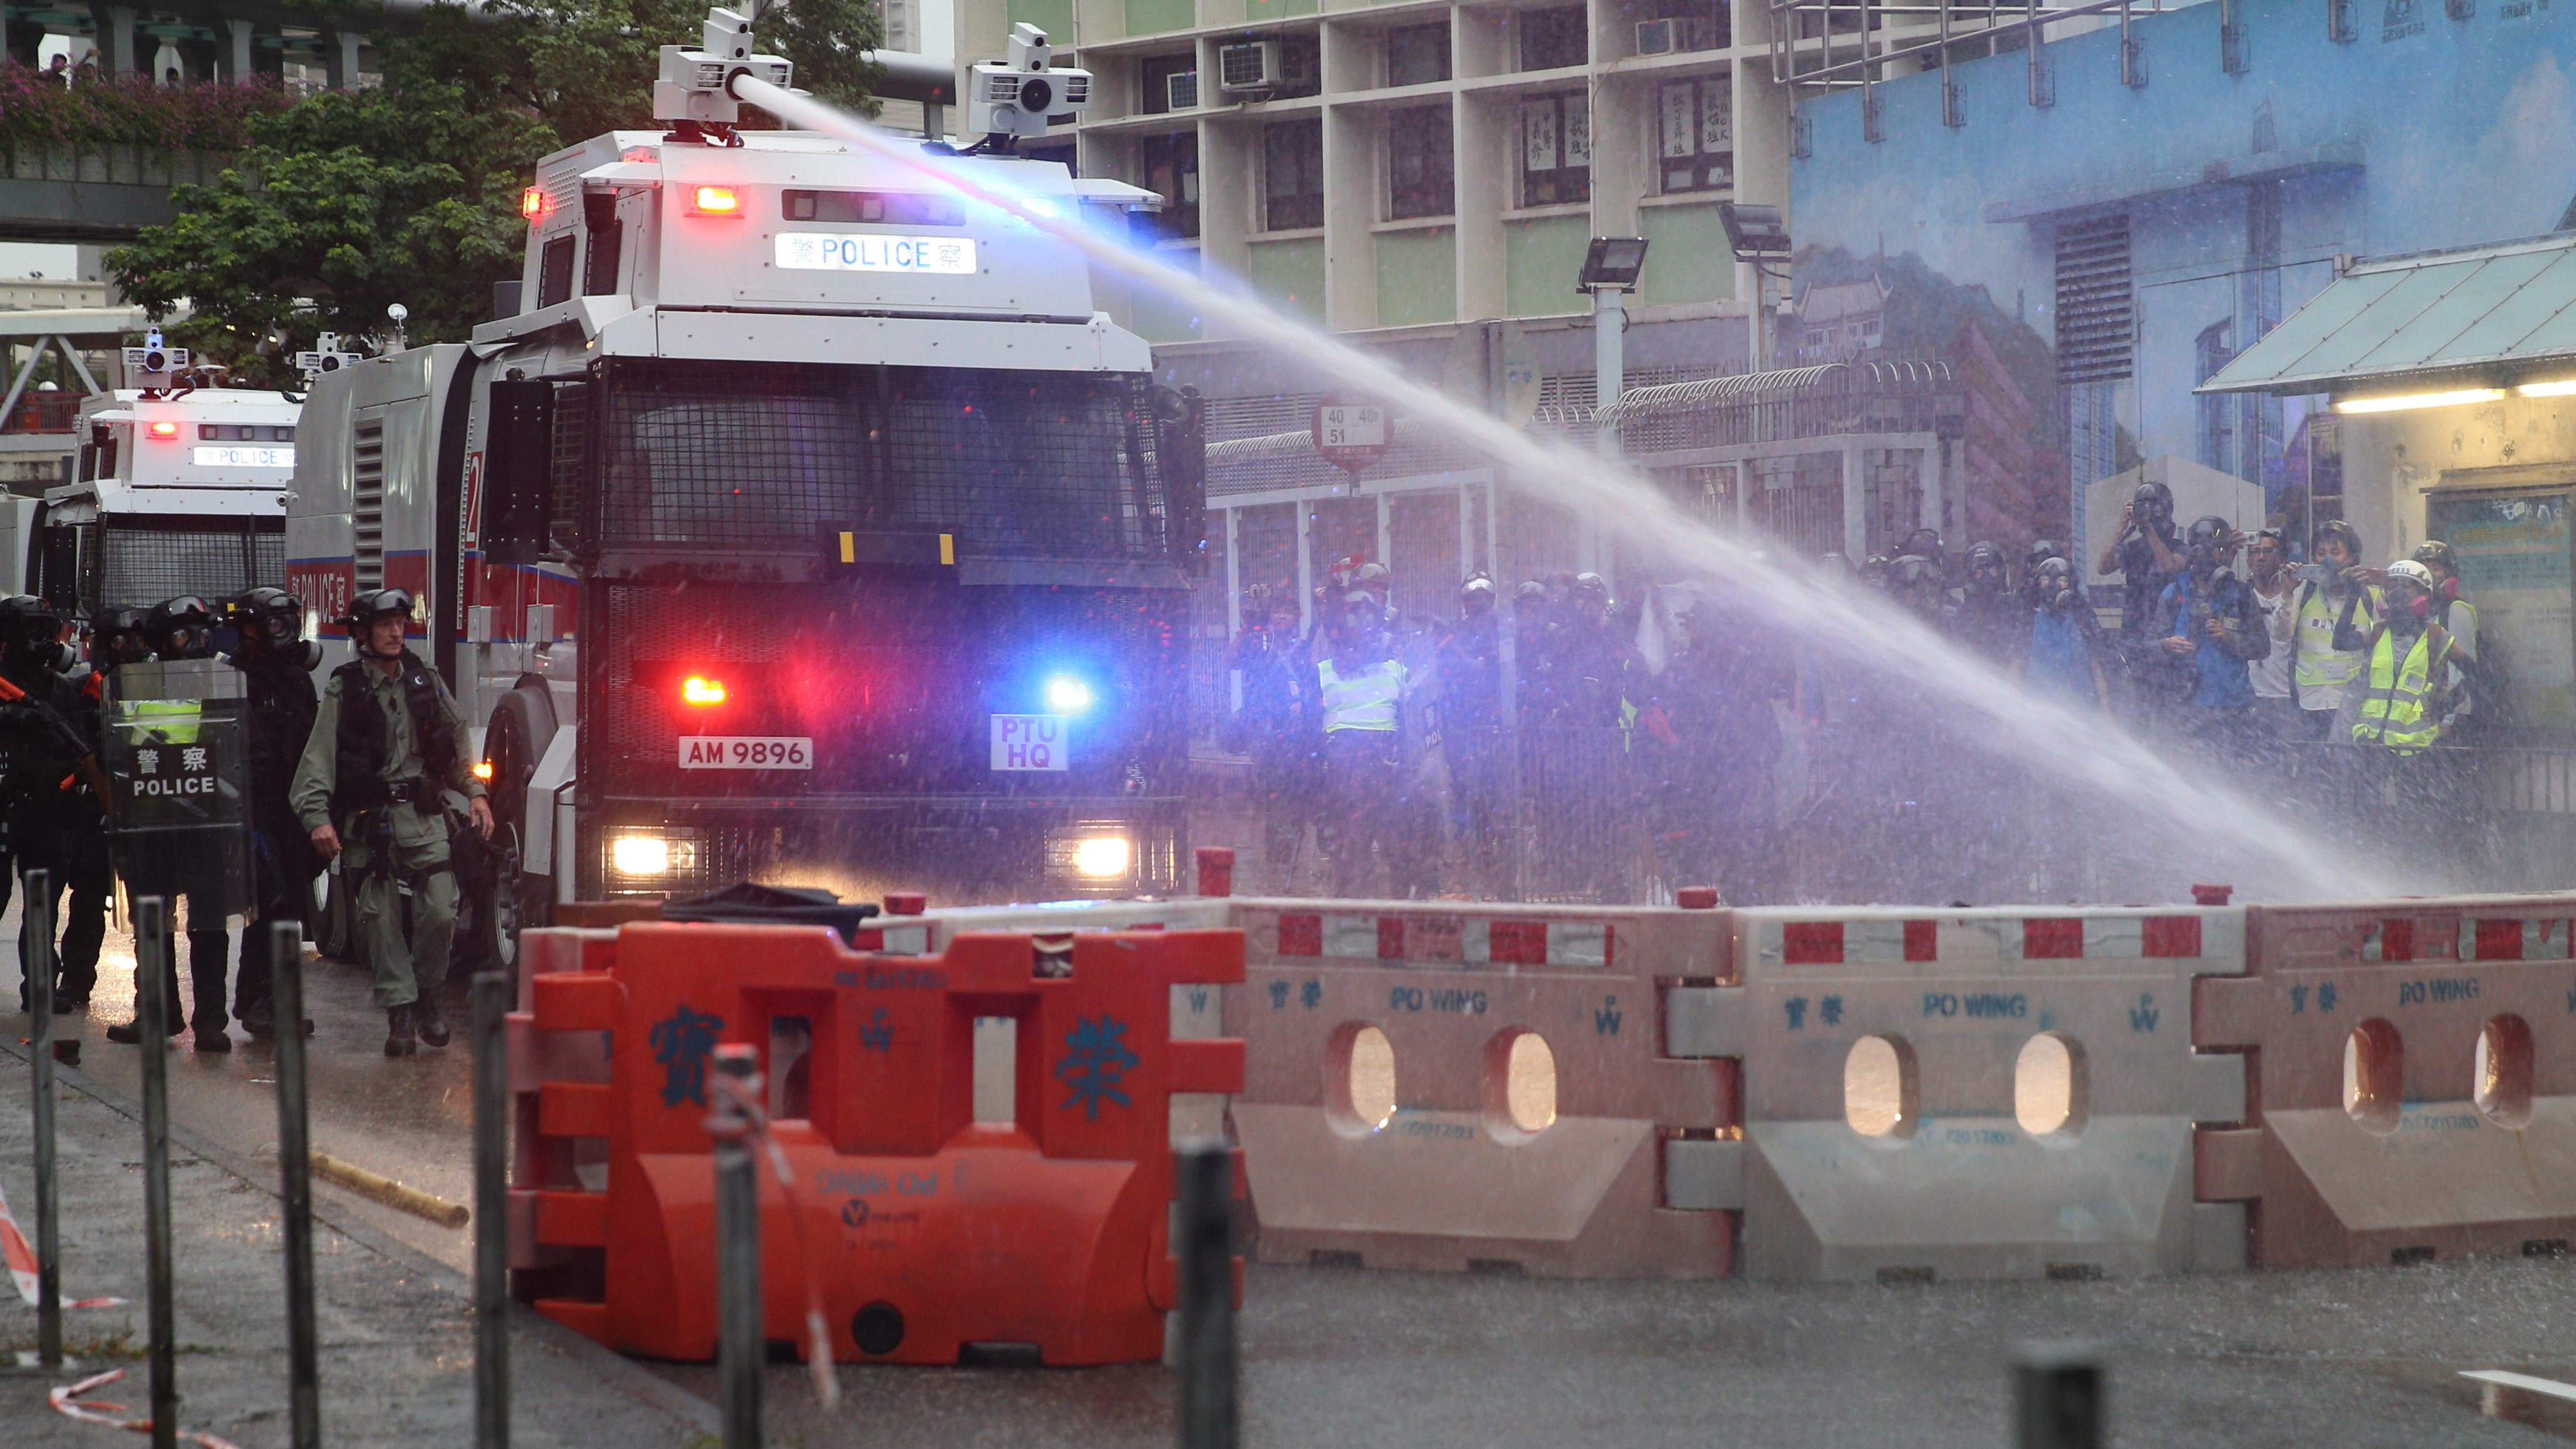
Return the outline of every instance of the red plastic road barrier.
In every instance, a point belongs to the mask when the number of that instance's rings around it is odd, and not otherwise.
[[[2194,1044],[2204,1051],[2248,1053],[2251,1091],[2246,1125],[2198,1132],[2195,1144],[2197,1195],[2204,1201],[2248,1201],[2255,1264],[2270,1267],[2382,1264],[2438,1257],[2564,1253],[2576,1229],[2576,895],[2450,899],[2248,910],[2248,977],[2195,983]]]
[[[537,1293],[539,1310],[617,1349],[700,1361],[714,1354],[716,1324],[712,1181],[704,1085],[717,1044],[746,1043],[761,1051],[774,1132],[793,1168],[793,1188],[761,1175],[768,1338],[803,1343],[807,1272],[818,1273],[837,1359],[947,1364],[987,1347],[1063,1365],[1158,1359],[1175,1291],[1168,1239],[1172,1183],[1169,1095],[1239,1090],[1243,1047],[1231,1040],[1172,1041],[1167,1025],[1173,986],[1242,980],[1242,937],[1231,931],[1078,934],[1053,950],[1026,934],[964,934],[935,958],[849,952],[829,930],[805,927],[636,924],[607,943],[568,943],[604,969],[531,975],[532,1032],[582,1043],[613,1034],[607,1081],[541,1083],[535,1128],[576,1170],[537,1189],[533,1246],[573,1251]],[[973,1122],[975,1021],[1016,1019],[1015,1123]],[[605,1191],[584,1190],[584,1157],[605,1160]]]
[[[1666,1169],[1673,1153],[1707,1145],[1733,1121],[1733,1062],[1666,1058],[1658,993],[1665,980],[1713,981],[1730,974],[1730,918],[1724,911],[1236,899],[1248,955],[1244,987],[1224,992],[1225,1031],[1247,1041],[1246,1087],[1231,1109],[1246,1156],[1263,1260],[1324,1265],[1593,1277],[1714,1277],[1730,1272],[1732,1225],[1728,1212],[1667,1206]],[[1361,1095],[1381,1091],[1391,1055],[1393,1113]]]

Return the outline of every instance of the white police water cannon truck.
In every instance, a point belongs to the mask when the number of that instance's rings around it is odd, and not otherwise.
[[[653,129],[605,134],[547,157],[522,200],[529,230],[519,301],[465,344],[434,344],[318,374],[289,519],[290,586],[328,633],[355,591],[401,586],[416,597],[415,642],[458,690],[495,800],[500,881],[465,938],[508,960],[516,930],[575,900],[685,898],[748,880],[866,897],[901,888],[961,902],[1174,890],[1185,856],[1187,602],[1203,539],[1202,417],[1195,399],[1153,384],[1148,345],[1094,309],[1085,259],[1021,220],[941,185],[948,174],[1058,208],[1155,206],[1159,199],[1117,182],[1077,182],[1062,165],[918,142],[898,160],[817,133],[752,129],[729,87],[743,74],[786,87],[790,63],[760,53],[748,18],[716,8],[698,49],[664,49]]]
[[[213,600],[254,587],[284,584],[288,486],[294,475],[302,399],[291,393],[222,386],[223,368],[197,365],[187,349],[166,346],[156,330],[140,346],[125,349],[126,373],[138,386],[93,395],[80,404],[75,480],[48,491],[21,534],[6,541],[32,592],[84,617],[108,607],[147,607],[189,593]]]

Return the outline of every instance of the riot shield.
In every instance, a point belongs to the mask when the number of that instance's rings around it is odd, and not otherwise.
[[[115,866],[130,895],[194,896],[193,910],[219,907],[227,916],[250,910],[247,787],[247,704],[243,676],[225,660],[207,659],[122,665],[110,677],[105,697],[102,757],[113,795],[108,828]]]

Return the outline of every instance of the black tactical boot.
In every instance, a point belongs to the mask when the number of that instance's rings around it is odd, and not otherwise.
[[[445,1048],[453,1038],[432,996],[424,994],[413,1005],[413,1020],[421,1043],[432,1048]]]
[[[387,1008],[388,1035],[385,1044],[385,1054],[389,1057],[406,1057],[414,1055],[417,1049],[414,1025],[413,1006],[406,1005]]]
[[[108,1040],[115,1044],[132,1045],[139,1044],[142,1038],[142,1029],[140,1021],[108,1026],[105,1034]],[[165,1035],[174,1037],[186,1028],[184,1022],[174,1022],[165,1031]]]

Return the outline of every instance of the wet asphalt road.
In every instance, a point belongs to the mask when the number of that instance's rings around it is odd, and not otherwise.
[[[2002,1445],[2010,1443],[2008,1355],[2017,1341],[2073,1337],[2098,1343],[2108,1370],[2113,1442],[2126,1445],[2371,1446],[2551,1444],[2576,1441],[2576,1402],[2460,1378],[2461,1370],[2504,1369],[2576,1385],[2576,1260],[2532,1259],[2351,1272],[2252,1274],[2083,1283],[1876,1285],[1585,1283],[1254,1267],[1241,1326],[1248,1445]],[[769,1421],[779,1442],[804,1446],[1167,1445],[1173,1442],[1167,1372],[1145,1365],[1061,1370],[839,1368],[842,1405],[824,1414],[801,1368],[772,1370]],[[389,1062],[362,972],[316,962],[308,989],[317,1023],[313,1137],[316,1147],[455,1202],[470,1197],[468,1059],[460,1049]],[[245,1157],[274,1149],[273,1059],[236,1028],[231,1054],[193,1053],[182,1036],[169,1080],[176,1119]],[[83,1069],[120,1092],[139,1089],[138,1056],[102,1036],[132,1011],[131,943],[114,934],[83,1035]],[[447,1263],[467,1265],[471,1236],[319,1186],[340,1209]],[[717,1392],[711,1366],[653,1365],[669,1381],[707,1397]],[[15,912],[0,920],[0,941],[15,940]],[[14,954],[0,949],[0,978],[14,977]]]

